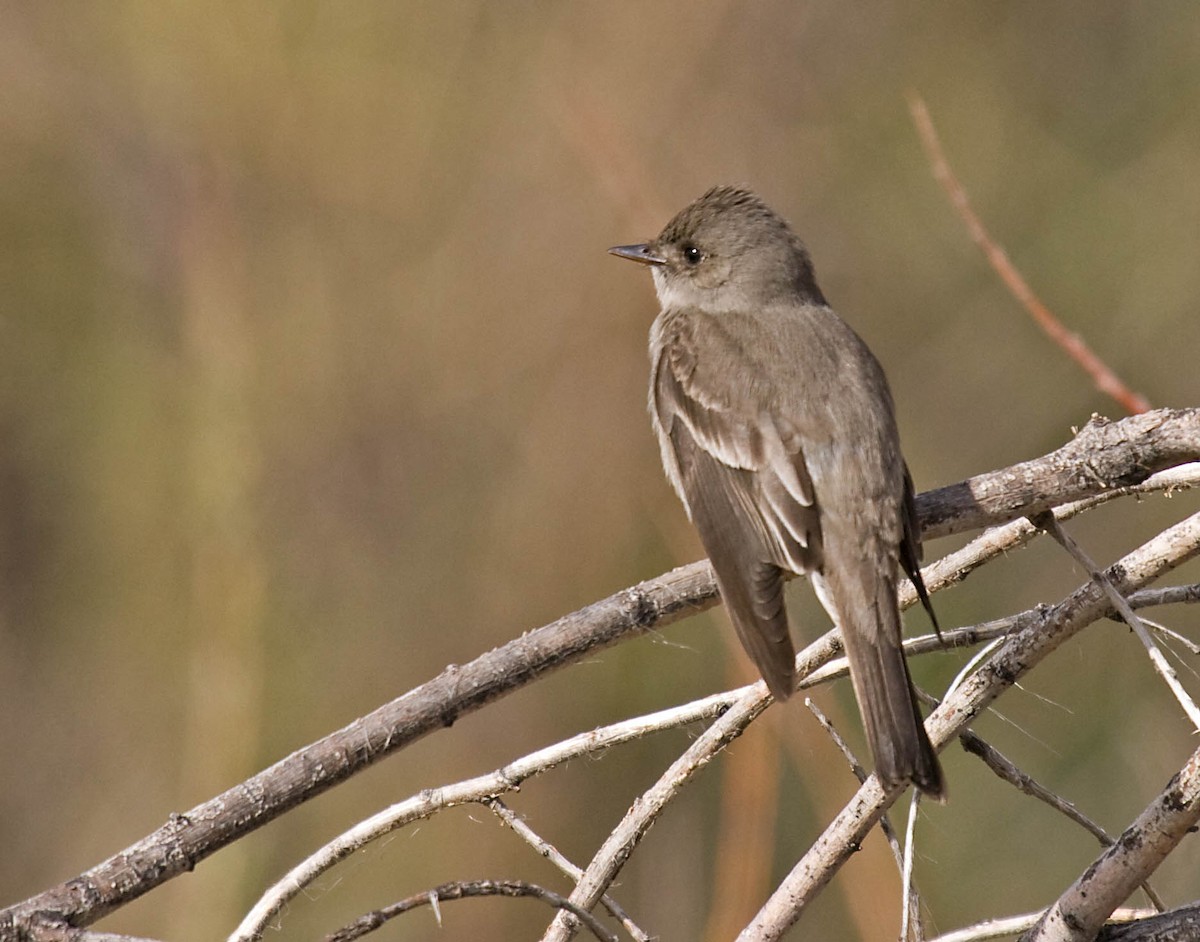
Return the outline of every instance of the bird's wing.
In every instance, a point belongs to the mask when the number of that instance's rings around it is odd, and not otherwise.
[[[711,377],[697,370],[697,349],[688,334],[677,334],[663,345],[654,372],[652,403],[671,473],[711,560],[730,617],[743,645],[778,698],[792,693],[793,654],[783,597],[783,570],[804,574],[819,568],[821,555],[820,528],[812,482],[804,458],[800,433],[784,418],[773,412],[768,402],[756,402],[748,387],[737,388],[737,378]]]
[[[768,391],[740,376],[699,369],[700,360],[724,362],[729,358],[700,357],[700,341],[692,331],[676,331],[664,342],[654,373],[653,406],[660,429],[673,444],[684,431],[697,448],[685,450],[690,461],[703,452],[715,462],[713,472],[728,471],[713,484],[727,496],[726,505],[759,539],[758,557],[798,574],[808,573],[820,565],[820,526],[813,485],[804,457],[802,436],[793,423],[776,411]],[[674,457],[684,500],[694,520],[703,509],[694,482],[688,486],[689,470],[679,447],[674,447]]]

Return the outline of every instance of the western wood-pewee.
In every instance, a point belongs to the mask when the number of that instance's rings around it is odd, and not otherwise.
[[[941,770],[923,726],[903,653],[896,590],[901,564],[934,617],[918,568],[919,536],[911,480],[901,452],[891,395],[882,368],[860,337],[829,307],[816,282],[810,255],[785,221],[748,190],[719,185],[685,208],[650,243],[613,247],[612,253],[650,266],[662,310],[650,330],[650,410],[667,475],[697,529],[714,569],[721,594],[742,644],[778,700],[793,693],[794,652],[785,611],[784,573],[809,574],[825,609],[840,629],[877,773],[886,787],[910,782],[935,799],[946,795]]]

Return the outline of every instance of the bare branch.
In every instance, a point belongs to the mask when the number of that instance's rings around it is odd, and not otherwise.
[[[1147,607],[1174,604],[1200,603],[1200,583],[1194,583],[1155,589],[1144,589],[1127,597],[1130,604],[1135,609]],[[1189,645],[1193,653],[1200,654],[1200,647],[1187,639],[1180,638]]]
[[[1062,814],[1088,831],[1106,848],[1112,846],[1115,842],[1102,827],[1078,809],[1073,803],[1062,798],[1040,784],[1001,753],[972,731],[968,730],[959,735],[960,741],[966,751],[979,757],[997,776],[1013,785],[1022,792],[1036,798]],[[1148,882],[1142,884],[1142,889],[1160,913],[1167,908]]]
[[[476,802],[485,803],[499,795],[515,790],[530,778],[580,756],[602,751],[653,732],[716,717],[752,688],[741,689],[718,694],[688,704],[583,733],[529,754],[493,772],[446,786],[427,789],[360,822],[299,863],[264,894],[229,937],[229,942],[250,942],[261,937],[266,928],[287,904],[322,874],[372,841],[397,829],[451,807]]]
[[[577,883],[583,873],[583,869],[570,862],[555,846],[532,830],[529,825],[504,804],[499,798],[483,802],[493,813],[532,847],[544,858]],[[604,895],[600,901],[610,913],[617,919],[636,942],[653,942],[652,938],[636,924],[624,909],[610,895]]]
[[[561,910],[569,911],[602,942],[619,942],[618,936],[604,927],[592,914],[580,909],[558,893],[537,885],[523,881],[504,881],[480,880],[476,881],[457,881],[441,885],[431,890],[401,900],[389,906],[363,915],[353,923],[327,936],[324,942],[351,942],[378,928],[391,919],[424,905],[437,905],[444,901],[490,896],[523,897],[535,898]]]
[[[1127,899],[1137,886],[1144,881],[1200,820],[1200,752],[1199,748],[1156,798],[1122,834],[1115,844],[1104,852],[1055,903],[1039,923],[1022,937],[1022,942],[1090,942],[1115,908]]]
[[[1061,526],[1051,513],[1043,513],[1031,519],[1033,523],[1049,532],[1062,547],[1082,566],[1109,597],[1115,610],[1134,631],[1147,650],[1154,668],[1159,674],[1178,701],[1195,728],[1200,729],[1200,711],[1180,683],[1178,676],[1152,638],[1149,631],[1124,597],[1119,593],[1086,552]]]
[[[1053,506],[1143,482],[1154,472],[1200,459],[1200,409],[1183,410],[1157,410],[1113,422],[1095,415],[1072,441],[1048,455],[920,495],[916,502],[925,540],[1036,514]]]
[[[1105,925],[1097,937],[1097,942],[1192,942],[1200,937],[1200,901],[1160,914],[1150,914],[1132,921],[1120,920],[1121,924],[1113,924],[1118,915],[1126,911],[1120,910],[1114,914],[1114,920]]]
[[[1030,928],[1042,917],[1043,912],[1034,912],[1011,917],[987,920],[974,925],[940,935],[929,942],[986,942],[993,939],[1006,938]],[[1113,913],[1112,921],[1129,922],[1158,916],[1153,911],[1147,910],[1122,909]],[[1108,939],[1106,934],[1101,938]]]
[[[1003,248],[993,240],[971,206],[965,190],[955,175],[946,158],[924,101],[914,93],[909,93],[910,112],[933,170],[934,177],[946,192],[973,239],[983,252],[989,263],[1009,290],[1052,341],[1083,369],[1092,379],[1096,387],[1132,414],[1145,412],[1151,408],[1148,399],[1134,392],[1096,355],[1079,335],[1068,330],[1038,297],[1009,259]]]

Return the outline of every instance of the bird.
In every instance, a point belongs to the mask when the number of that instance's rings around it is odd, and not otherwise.
[[[821,603],[840,631],[876,772],[885,789],[913,785],[930,798],[946,799],[943,771],[924,728],[902,646],[897,586],[903,568],[937,629],[937,621],[919,570],[920,534],[911,476],[902,455],[892,396],[881,365],[858,334],[831,308],[817,283],[810,253],[785,220],[748,188],[722,185],[713,187],[676,214],[652,242],[611,247],[610,254],[649,266],[661,309],[650,328],[650,413],[665,473],[695,527],[711,563],[722,600],[743,647],[778,701],[794,693],[794,651],[784,599],[784,581],[792,574],[809,576]]]

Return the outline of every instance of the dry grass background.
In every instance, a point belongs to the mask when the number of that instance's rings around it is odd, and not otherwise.
[[[646,332],[656,308],[648,278],[605,256],[606,246],[653,235],[674,210],[717,181],[752,183],[809,242],[826,295],[877,351],[891,377],[913,473],[922,489],[1048,451],[1094,411],[1117,413],[1005,295],[932,180],[904,102],[908,88],[922,93],[977,210],[1045,301],[1155,405],[1197,405],[1200,202],[1200,9],[1192,4],[971,4],[711,3],[170,4],[132,1],[102,5],[0,4],[0,848],[0,903],[12,902],[82,870],[182,811],[409,687],[555,616],[699,555],[698,544],[662,478],[645,410]],[[181,940],[221,938],[269,878],[341,827],[419,788],[484,771],[560,736],[749,676],[719,613],[607,653],[466,720],[279,821],[107,921],[103,927]],[[801,704],[775,709],[651,832],[615,895],[666,939],[716,939],[755,910],[768,888],[852,789],[848,774]],[[1010,756],[1118,831],[1193,747],[1127,630],[1097,628],[1062,652],[980,727]],[[939,927],[1044,904],[1094,855],[1092,843],[950,751],[951,805],[928,813],[919,875]],[[280,939],[309,939],[364,910],[452,878],[523,877],[563,888],[545,865],[491,820],[457,811],[369,851],[287,916]],[[580,864],[684,741],[668,735],[531,783],[514,804]],[[1058,597],[1083,578],[1054,546],[1019,552],[938,600],[945,624],[970,623]],[[878,840],[853,861],[805,924],[807,937],[891,939],[898,924],[897,879]],[[443,930],[421,911],[379,935],[396,939],[531,939],[549,917],[539,903],[485,900],[446,905]],[[1072,527],[1096,557],[1108,560],[1196,502],[1183,497],[1102,511]],[[731,845],[721,828],[743,761],[758,769],[757,873],[729,892]],[[1159,881],[1171,900],[1197,897],[1195,847]],[[862,744],[847,690],[821,696],[850,740]],[[959,662],[950,657],[916,666],[919,677],[949,677]],[[1177,610],[1162,617],[1197,637],[1197,615]],[[824,619],[797,587],[796,621]]]

